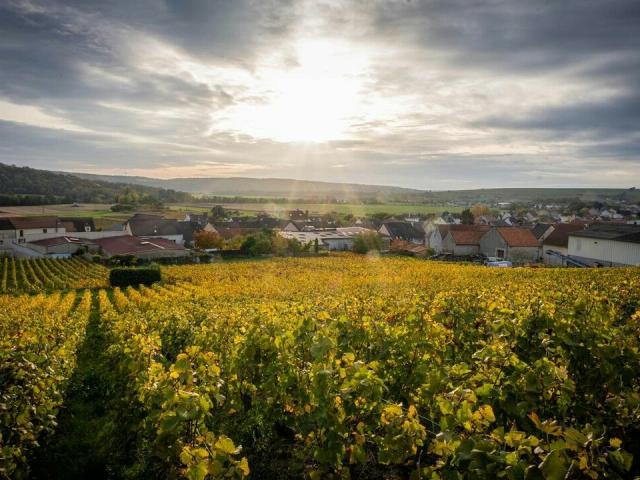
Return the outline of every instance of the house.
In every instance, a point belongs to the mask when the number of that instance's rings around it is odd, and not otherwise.
[[[20,243],[27,241],[26,239],[31,235],[53,233],[66,233],[66,228],[65,226],[58,217],[48,216],[41,217],[8,217],[7,219],[13,227],[14,233],[14,238]]]
[[[385,221],[379,229],[378,232],[381,236],[385,237],[392,241],[395,240],[404,240],[416,244],[425,244],[425,232],[420,228],[408,222],[393,220],[389,221]]]
[[[64,226],[67,232],[95,232],[96,230],[95,224],[93,218],[89,217],[61,217],[60,220]]]
[[[58,258],[68,257],[76,253],[82,248],[87,252],[97,252],[99,248],[92,240],[69,236],[59,236],[61,237],[45,238],[24,243],[24,246],[33,250],[42,256],[48,256]]]
[[[189,252],[184,246],[179,244],[174,241],[156,237],[154,238],[143,238],[127,235],[96,239],[93,241],[98,246],[101,253],[108,257],[129,255],[133,255],[139,258],[151,259],[173,257],[181,257],[188,256]]]
[[[213,223],[210,219],[207,214],[201,214],[187,213],[185,217],[184,221],[196,226],[197,230],[214,231]]]
[[[184,236],[181,228],[176,219],[166,219],[158,215],[142,214],[136,214],[125,222],[125,233],[133,236],[155,238],[162,238],[167,240],[171,240],[179,244],[184,244]]]
[[[585,229],[585,225],[580,223],[569,223],[567,224],[561,224],[553,225],[549,234],[541,240],[542,246],[542,260],[546,265],[566,266],[566,257],[568,253],[569,234]]]
[[[540,257],[540,244],[530,229],[523,227],[494,227],[484,234],[480,240],[480,253],[490,257],[496,257],[508,260],[514,263],[520,263],[537,262]]]
[[[569,234],[568,249],[568,255],[588,265],[599,266],[640,266],[640,226],[625,224],[594,224],[583,230],[576,231]]]
[[[491,228],[485,225],[461,225],[450,225],[442,242],[442,251],[457,256],[469,256],[478,254],[480,251],[480,240],[485,233]]]
[[[554,229],[554,225],[547,223],[536,223],[531,229],[531,231],[538,242],[542,242],[547,236],[551,234]]]
[[[286,222],[283,228],[284,231],[311,231],[319,229],[332,229],[337,227],[336,223],[332,221],[316,220],[291,220]]]
[[[434,230],[427,237],[427,241],[426,245],[436,253],[440,253],[445,252],[444,241],[449,231],[455,230],[458,231],[479,231],[483,233],[489,230],[490,226],[484,225],[448,224],[438,224]],[[447,244],[446,253],[453,253],[453,240],[450,240]],[[459,252],[466,249],[457,248]],[[466,253],[461,253],[461,255],[466,255]]]
[[[317,239],[319,246],[327,250],[353,250],[354,239],[355,235],[335,230],[311,231],[296,232],[283,230],[277,233],[284,238],[291,239],[296,239],[304,245],[311,243],[313,245]]]

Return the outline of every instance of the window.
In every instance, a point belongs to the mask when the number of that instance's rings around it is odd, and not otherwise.
[[[45,228],[43,228],[43,233],[47,233],[47,229]]]
[[[497,248],[496,251],[496,257],[500,258],[504,258],[505,256],[505,250],[500,248]]]
[[[20,230],[19,232],[19,236],[22,237],[24,236],[24,230]]]

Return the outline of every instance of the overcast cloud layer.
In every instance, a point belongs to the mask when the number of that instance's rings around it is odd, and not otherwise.
[[[640,178],[640,2],[633,0],[573,0],[551,1],[513,0],[371,1],[222,0],[6,1],[0,2],[0,162],[59,170],[166,177],[203,176],[281,177],[398,185],[432,189],[513,186],[633,186]]]

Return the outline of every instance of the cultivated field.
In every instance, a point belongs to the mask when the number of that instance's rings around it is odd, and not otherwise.
[[[42,258],[26,260],[18,260],[11,257],[0,257],[0,293],[33,293],[50,290],[56,290],[103,287],[108,286],[108,270],[102,266],[77,259],[58,259]]]
[[[0,477],[15,478],[29,471],[33,478],[114,478],[380,478],[506,478],[510,479],[631,478],[640,472],[640,277],[638,269],[492,269],[397,258],[382,259],[347,255],[317,259],[286,259],[163,268],[164,282],[149,289],[104,289],[0,298]]]

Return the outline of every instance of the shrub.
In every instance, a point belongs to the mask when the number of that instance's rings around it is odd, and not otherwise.
[[[357,253],[365,254],[371,250],[378,250],[378,251],[382,249],[382,240],[378,234],[374,232],[367,232],[356,235],[354,239],[353,251]]]
[[[137,286],[141,284],[146,285],[150,285],[161,280],[161,271],[157,268],[115,268],[110,271],[110,283],[112,287],[119,287],[123,288],[129,286]]]

